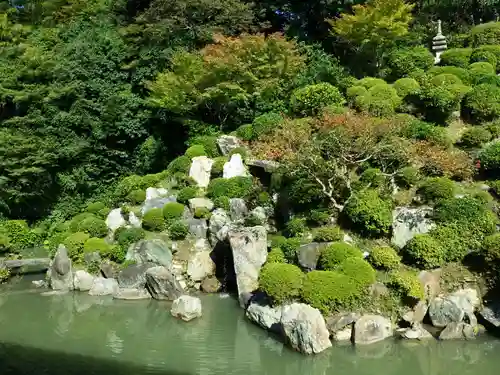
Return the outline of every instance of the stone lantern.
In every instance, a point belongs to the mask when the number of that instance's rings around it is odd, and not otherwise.
[[[439,63],[441,59],[440,58],[441,54],[447,49],[447,43],[446,38],[442,33],[442,25],[441,20],[438,20],[438,30],[437,35],[433,38],[433,42],[432,49],[435,54],[435,64]]]

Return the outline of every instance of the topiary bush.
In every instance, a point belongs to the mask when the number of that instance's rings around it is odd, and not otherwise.
[[[477,50],[474,50],[471,56],[471,62],[473,63],[480,62],[484,62],[489,63],[495,70],[497,66],[497,58],[495,54],[489,51],[479,49],[475,49]]]
[[[190,147],[185,151],[185,155],[191,159],[195,157],[202,156],[206,156],[207,154],[205,150],[203,145],[197,144],[194,145]]]
[[[465,68],[469,66],[472,53],[472,48],[455,48],[447,50],[441,54],[441,65],[450,65]]]
[[[404,188],[409,188],[416,185],[420,179],[420,173],[418,169],[414,167],[405,167],[398,171],[395,177],[395,180],[398,185]]]
[[[387,84],[383,79],[371,77],[364,77],[356,82],[355,86],[361,86],[366,88],[367,90],[375,86]]]
[[[344,233],[340,228],[336,226],[331,225],[329,226],[325,226],[317,228],[313,231],[313,240],[316,242],[330,242],[341,241],[344,237]]]
[[[198,219],[210,219],[211,215],[211,212],[205,207],[197,207],[194,211],[194,217]]]
[[[420,186],[417,192],[422,198],[426,202],[435,202],[444,199],[450,198],[454,195],[455,189],[455,183],[451,180],[447,178],[443,177],[437,177],[435,178],[427,178]]]
[[[469,71],[467,69],[454,66],[436,66],[434,67],[428,71],[428,74],[432,76],[437,76],[443,74],[450,74],[457,77],[464,83],[469,83],[471,79]]]
[[[434,66],[434,57],[428,49],[424,47],[414,47],[410,48],[405,48],[397,49],[388,55],[387,66],[390,70],[390,75],[393,80],[402,77],[406,77],[411,73],[417,70],[427,71]]]
[[[390,280],[388,284],[389,287],[395,290],[399,293],[404,297],[408,297],[416,300],[420,300],[424,299],[424,291],[423,287],[416,274],[410,271],[394,271],[390,273]]]
[[[249,141],[253,139],[254,137],[254,133],[253,128],[251,124],[244,124],[246,125],[241,125],[236,131],[236,136],[241,139],[245,141]]]
[[[190,157],[186,155],[183,155],[178,157],[171,161],[167,168],[167,171],[171,174],[180,173],[184,174],[188,174],[191,166],[191,161]]]
[[[329,223],[332,215],[327,209],[311,209],[309,213],[308,220],[313,223],[317,225],[325,225]]]
[[[500,22],[491,22],[487,23],[480,24],[472,28],[471,33],[471,42],[474,47],[478,47],[484,45],[500,45]]]
[[[440,243],[428,234],[418,234],[407,243],[403,249],[404,254],[412,265],[422,269],[431,269],[440,267],[445,261],[444,251]]]
[[[361,250],[356,247],[346,243],[341,242],[337,242],[327,247],[322,250],[319,257],[318,262],[319,267],[324,270],[336,270],[341,263],[347,259],[352,258],[356,258],[363,259],[363,254]]]
[[[395,269],[400,265],[401,259],[396,250],[389,246],[380,246],[372,249],[368,258],[370,262],[375,268],[385,270],[391,270]]]
[[[109,255],[112,251],[111,250],[113,246],[105,241],[104,239],[100,238],[93,237],[86,240],[84,244],[84,253],[98,252],[102,255],[105,256]]]
[[[320,310],[324,315],[343,307],[348,308],[359,295],[359,292],[355,283],[347,276],[338,272],[332,271],[320,271],[316,270],[306,274],[302,285],[301,296],[304,302]]]
[[[473,84],[477,84],[482,78],[486,76],[490,76],[495,74],[495,67],[489,63],[487,62],[475,62],[469,66],[469,72],[471,77],[471,81]]]
[[[82,220],[78,225],[77,230],[79,232],[83,232],[88,233],[92,237],[105,237],[108,233],[108,228],[105,221],[93,215],[91,215]]]
[[[81,232],[77,232],[70,235],[64,239],[63,244],[66,248],[68,252],[68,255],[73,261],[78,262],[82,260],[82,256],[84,249],[85,242],[90,238],[89,234]]]
[[[345,259],[338,267],[337,270],[342,273],[349,277],[358,287],[360,291],[367,287],[375,282],[376,273],[372,266],[365,260],[360,258],[354,257]]]
[[[259,277],[259,288],[272,298],[273,302],[279,305],[293,300],[299,297],[304,276],[302,272],[297,266],[290,264],[270,262],[272,263],[266,263],[262,268]]]
[[[267,263],[286,263],[286,259],[284,254],[282,250],[279,248],[274,248],[268,253],[267,258]]]
[[[351,87],[347,89],[346,95],[349,105],[354,106],[356,101],[356,98],[359,96],[367,95],[368,91],[365,87],[356,85]]]
[[[445,73],[434,76],[430,81],[433,85],[438,86],[444,85],[445,86],[457,84],[461,84],[463,83],[460,78],[452,74]]]
[[[300,236],[306,233],[308,229],[306,221],[306,219],[297,217],[293,218],[287,222],[285,230],[287,236],[290,237],[295,237]]]
[[[92,202],[87,205],[86,212],[96,215],[98,215],[100,211],[106,208],[106,205],[102,202]]]
[[[165,219],[163,215],[162,209],[158,208],[153,208],[145,213],[143,217],[142,224],[143,228],[150,231],[163,231],[166,227],[166,223]]]
[[[358,110],[369,113],[375,116],[388,116],[394,113],[396,109],[402,104],[402,100],[398,95],[396,89],[386,83],[377,85],[369,88],[367,94],[359,96],[355,99],[355,105]]]
[[[278,113],[272,112],[268,112],[257,117],[253,120],[252,124],[254,136],[257,139],[263,136],[271,133],[284,119],[282,115]]]
[[[143,190],[137,189],[139,190],[134,190],[128,194],[126,198],[127,202],[128,202],[133,205],[138,205],[142,203],[146,200],[146,192]]]
[[[463,109],[474,122],[484,122],[494,120],[500,117],[500,87],[486,84],[481,84],[472,88],[472,89],[465,97],[463,105]]]
[[[478,159],[480,160],[481,168],[486,171],[493,174],[498,174],[500,171],[500,142],[494,142],[485,147],[478,155]]]
[[[310,116],[317,115],[325,107],[333,105],[336,106],[342,106],[346,103],[344,97],[336,87],[326,82],[320,83],[299,88],[294,91],[290,100],[292,111],[303,116]]]
[[[193,186],[187,186],[189,187],[182,188],[177,194],[177,201],[180,203],[184,204],[188,204],[189,200],[196,197],[198,194],[198,188]]]
[[[408,96],[414,95],[418,94],[418,93],[420,89],[420,85],[415,79],[411,78],[401,78],[394,82],[393,86],[397,93],[399,97],[404,98]]]
[[[480,147],[484,144],[488,142],[492,139],[492,135],[485,127],[475,126],[476,127],[469,128],[462,134],[459,143],[462,146],[468,148],[475,148]]]
[[[183,222],[179,220],[172,223],[169,228],[169,235],[172,240],[181,240],[185,239],[189,232],[189,227]]]
[[[296,237],[292,238],[286,238],[282,236],[275,236],[271,242],[271,248],[278,248],[282,250],[286,259],[290,263],[295,263],[297,259],[297,251],[301,244],[301,239]]]
[[[211,180],[207,189],[207,196],[214,199],[222,196],[230,198],[243,198],[247,196],[252,190],[252,179],[247,177],[235,177],[230,179],[218,178]]]
[[[215,136],[203,135],[205,136],[198,136],[193,138],[189,143],[190,146],[195,145],[199,145],[203,146],[207,156],[210,158],[215,158],[220,156],[221,155],[217,143],[217,137]]]
[[[355,194],[352,198],[348,200],[344,208],[343,212],[356,229],[369,236],[377,236],[389,234],[392,223],[392,206],[391,202],[383,200],[376,190],[369,189]]]
[[[413,120],[408,123],[404,128],[402,135],[407,138],[411,139],[420,140],[424,140],[436,145],[447,147],[451,146],[451,141],[448,136],[445,128],[438,126],[434,124],[419,120]]]
[[[145,233],[144,229],[131,227],[131,228],[122,227],[117,229],[114,236],[116,241],[119,245],[125,249],[128,249],[129,246],[145,238]]]
[[[383,185],[386,181],[386,177],[383,175],[381,170],[377,168],[368,168],[362,172],[359,178],[359,181],[365,186],[369,185],[375,188],[375,187],[379,187]]]
[[[488,74],[478,77],[475,83],[478,85],[485,84],[500,87],[500,77],[496,74]]]

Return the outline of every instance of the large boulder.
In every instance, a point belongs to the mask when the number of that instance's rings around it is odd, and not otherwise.
[[[101,277],[96,277],[92,286],[88,294],[94,296],[101,296],[114,295],[118,292],[119,288],[118,283],[115,279],[108,279]]]
[[[319,353],[332,346],[329,337],[329,333],[325,323],[324,319],[319,310],[305,304],[298,303],[282,306],[281,317],[281,325],[283,334],[287,342],[296,350],[305,354],[314,354]]]
[[[393,234],[391,242],[397,247],[401,248],[416,235],[426,233],[435,227],[435,225],[429,218],[434,210],[429,207],[420,207],[416,208],[404,207],[397,207],[393,212],[393,217],[392,232]]]
[[[170,270],[165,267],[157,266],[158,267],[149,268],[146,272],[146,285],[153,298],[160,300],[174,300],[179,297],[185,292]]]
[[[319,257],[322,250],[330,244],[328,243],[318,243],[312,242],[314,243],[307,244],[300,246],[297,252],[298,262],[303,269],[307,271],[311,271],[316,269]]]
[[[248,159],[247,161],[246,159],[246,164],[253,167],[260,168],[266,172],[271,173],[278,169],[280,165],[278,162],[269,160],[252,159]]]
[[[237,137],[233,136],[226,135],[222,135],[217,139],[217,143],[221,152],[224,156],[228,155],[231,151],[241,146],[241,142],[240,141]]]
[[[354,343],[358,345],[364,345],[378,342],[390,337],[393,336],[393,331],[391,321],[384,317],[377,315],[362,315],[356,322],[354,326]]]
[[[281,322],[281,307],[272,307],[266,304],[261,304],[257,302],[251,302],[246,311],[246,317],[251,321],[255,323],[265,329],[277,333],[282,333]]]
[[[94,281],[94,276],[88,273],[87,271],[83,270],[77,270],[74,274],[74,288],[75,290],[84,291],[88,291],[92,288]]]
[[[170,192],[166,189],[164,188],[160,188],[150,187],[146,189],[146,200],[149,200],[164,197],[168,195],[169,193]]]
[[[136,216],[134,212],[130,212],[129,215],[128,219],[131,226],[135,228],[141,228],[142,226],[142,220],[138,217]]]
[[[468,315],[472,315],[477,308],[481,305],[481,300],[477,290],[472,288],[464,288],[466,289],[461,289],[454,292],[447,297],[449,299],[452,301]]]
[[[414,326],[410,328],[404,329],[399,332],[401,337],[405,339],[412,340],[424,340],[431,339],[433,338],[432,334],[425,329],[421,324],[415,324]]]
[[[221,209],[216,209],[212,214],[209,222],[210,240],[211,244],[215,246],[216,243],[220,241],[225,241],[227,238],[231,223],[229,216],[225,210]]]
[[[189,321],[202,316],[202,307],[200,298],[184,295],[176,299],[173,303],[171,309],[171,314],[175,317],[179,318],[185,321]]]
[[[130,265],[123,269],[118,273],[117,280],[120,288],[134,289],[138,288],[141,289],[145,288],[146,282],[146,271],[151,268],[155,266],[153,263],[144,263],[140,264],[134,264]]]
[[[248,214],[248,209],[244,199],[238,198],[231,198],[229,202],[230,212],[230,217],[232,221],[243,221]]]
[[[146,289],[142,288],[120,288],[113,296],[113,298],[117,299],[126,300],[136,300],[151,299],[151,295],[150,294]]]
[[[444,330],[440,333],[439,338],[441,340],[451,340],[464,339],[468,340],[476,338],[478,330],[475,326],[467,323],[461,322],[453,322],[448,324]]]
[[[258,280],[261,268],[267,258],[267,234],[265,228],[261,226],[249,228],[243,228],[231,230],[228,235],[233,257],[240,306],[244,307],[251,295],[258,287]]]
[[[433,326],[443,328],[447,326],[451,323],[458,323],[462,322],[465,316],[465,311],[460,307],[452,300],[446,297],[435,297],[431,302],[429,306],[429,316],[432,322]]]
[[[426,270],[422,271],[418,274],[418,278],[421,284],[424,291],[425,291],[425,295],[426,299],[431,299],[438,296],[441,291],[441,281],[442,269],[437,269],[428,271]]]
[[[74,286],[74,280],[72,267],[72,263],[68,255],[66,247],[63,245],[59,245],[58,249],[53,259],[47,272],[49,283],[51,288],[55,290],[73,290]]]
[[[130,246],[126,255],[126,260],[133,261],[138,264],[142,264],[151,262],[152,263],[170,268],[172,261],[172,253],[167,243],[159,239],[153,239],[151,240],[141,240]]]
[[[105,221],[108,228],[111,232],[113,232],[117,229],[121,227],[126,225],[126,221],[123,217],[122,215],[121,208],[117,208],[110,211]]]
[[[206,293],[215,293],[219,292],[222,286],[219,280],[214,276],[212,276],[205,278],[201,283],[201,290]]]
[[[207,220],[203,219],[197,219],[194,218],[186,220],[185,221],[188,226],[189,230],[189,232],[193,237],[206,239],[207,238],[207,234],[208,228]]]
[[[246,167],[243,162],[243,160],[240,154],[233,154],[228,162],[225,163],[223,167],[223,178],[245,177],[250,175],[249,174]]]
[[[187,273],[191,280],[196,281],[201,281],[207,277],[213,275],[215,272],[215,264],[212,259],[209,251],[196,252],[188,262]]]
[[[331,337],[336,341],[342,341],[351,340],[352,336],[353,324],[359,319],[361,315],[357,313],[353,312],[343,312],[327,317],[325,321],[326,325]]]
[[[143,216],[149,211],[152,209],[157,208],[162,209],[166,203],[176,202],[176,197],[172,196],[167,196],[169,197],[161,197],[149,199],[147,199],[144,203],[141,208],[141,213]]]
[[[210,211],[212,211],[214,207],[214,205],[213,201],[207,198],[198,197],[196,198],[189,199],[189,205],[190,209],[194,212],[195,210],[200,208],[204,208]]]
[[[481,323],[490,331],[497,334],[500,334],[500,304],[489,304],[483,307],[478,313],[479,318]]]
[[[197,184],[200,187],[206,188],[210,181],[211,170],[213,165],[214,161],[206,156],[193,157],[191,166],[189,171],[189,175]]]

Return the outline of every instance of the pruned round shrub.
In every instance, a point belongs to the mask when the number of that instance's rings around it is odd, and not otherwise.
[[[488,172],[495,173],[500,173],[500,142],[494,142],[485,147],[479,154],[478,158],[479,158],[481,164],[481,168]]]
[[[1,234],[0,232],[0,255],[6,254],[7,253],[11,251],[11,246],[9,237],[5,234]]]
[[[236,177],[227,179],[221,178],[217,178],[210,181],[207,191],[207,196],[214,198],[222,197],[222,196],[230,198],[243,198],[251,192],[252,188],[252,179],[247,177]]]
[[[485,238],[482,245],[481,252],[486,261],[491,262],[499,263],[500,259],[500,233],[496,233]]]
[[[346,216],[357,229],[366,235],[375,236],[384,235],[389,233],[392,222],[392,207],[391,202],[383,200],[375,190],[369,189],[355,194],[346,204],[343,212]]]
[[[440,86],[444,85],[445,86],[457,84],[462,84],[462,82],[460,78],[452,74],[445,73],[434,76],[431,80],[431,83],[436,86]]]
[[[347,99],[349,104],[354,106],[355,102],[355,99],[359,96],[367,95],[368,91],[364,86],[357,85],[351,87],[347,89],[346,94]]]
[[[229,158],[231,158],[232,155],[239,154],[244,161],[247,157],[248,151],[245,147],[237,147],[233,149],[232,149],[229,154]]]
[[[205,207],[197,207],[194,211],[193,215],[194,215],[195,218],[200,219],[209,219],[211,216],[211,212]]]
[[[500,77],[496,74],[488,74],[477,77],[476,84],[477,85],[485,84],[500,87]]]
[[[472,83],[477,84],[483,77],[488,76],[495,74],[495,67],[489,63],[487,62],[477,62],[472,64],[471,64],[469,68],[469,71],[471,78]]]
[[[281,114],[274,112],[269,112],[261,115],[255,118],[252,123],[254,137],[258,139],[258,138],[271,133],[283,120],[283,116]]]
[[[213,178],[217,178],[222,177],[223,173],[223,169],[225,164],[228,160],[227,157],[222,156],[214,159],[213,162],[211,172],[211,177]]]
[[[40,236],[32,230],[30,230],[29,226],[25,220],[7,220],[0,223],[0,233],[2,233],[8,237],[11,251],[16,252],[29,248],[36,246],[40,240]]]
[[[500,45],[482,45],[474,50],[474,52],[485,52],[493,54],[496,58],[497,64],[497,69],[499,69],[500,67],[499,65],[500,61]]]
[[[77,232],[70,235],[64,239],[63,244],[66,248],[68,252],[68,256],[74,261],[76,262],[80,261],[84,250],[84,246],[86,242],[90,237],[89,234],[82,232]]]
[[[178,173],[187,174],[189,173],[189,170],[191,165],[191,161],[190,157],[186,155],[183,155],[178,157],[171,161],[167,168],[168,172],[172,174]]]
[[[390,273],[390,278],[388,286],[395,290],[405,297],[409,297],[413,299],[420,300],[424,298],[424,290],[422,285],[416,274],[410,271],[394,271]]]
[[[329,83],[324,82],[312,85],[311,85],[296,89],[293,93],[291,99],[291,107],[294,112],[306,116],[316,115],[316,114],[320,113],[323,108],[331,105],[342,106],[345,104],[345,100],[343,96],[337,88]]]
[[[395,177],[395,180],[398,185],[405,188],[409,188],[416,185],[420,179],[420,174],[418,169],[414,167],[405,167],[398,171]]]
[[[307,226],[306,219],[298,217],[293,218],[287,222],[286,227],[286,235],[289,237],[296,237],[301,235],[307,232],[308,228]]]
[[[363,259],[363,254],[361,250],[356,247],[346,243],[341,242],[337,242],[327,247],[322,250],[319,257],[318,262],[319,267],[324,270],[333,270],[337,269],[340,264],[347,259],[352,258],[356,258]]]
[[[298,297],[299,297],[304,276],[301,270],[296,266],[291,264],[270,262],[272,263],[266,263],[262,268],[259,277],[259,288],[267,294],[277,305],[291,301]]]
[[[446,223],[445,225],[441,224],[432,229],[428,234],[439,243],[443,250],[443,257],[446,262],[453,262],[462,261],[471,249],[477,248],[480,239],[477,235],[477,233],[472,234],[468,229],[466,225],[461,225],[457,223]]]
[[[470,91],[470,87],[462,84],[442,85],[426,84],[421,86],[419,94],[420,105],[426,120],[438,123],[446,123],[454,112],[460,109],[460,104],[464,96]]]
[[[340,228],[336,226],[331,225],[329,226],[325,226],[317,228],[313,232],[313,237],[314,241],[319,242],[333,242],[342,240],[344,237],[344,233]]]
[[[274,248],[268,253],[267,258],[267,263],[286,263],[286,259],[284,254],[282,250],[279,248]]]
[[[361,86],[366,88],[367,90],[375,86],[380,85],[386,84],[386,83],[383,79],[371,77],[364,77],[356,82],[355,86]]]
[[[254,137],[254,132],[253,128],[251,124],[244,124],[246,125],[241,125],[236,131],[236,136],[241,139],[245,141],[249,141],[253,139]]]
[[[146,192],[143,190],[137,189],[139,190],[134,190],[127,195],[126,199],[129,203],[133,205],[137,205],[140,204],[146,200]]]
[[[131,227],[132,228],[121,227],[116,230],[115,235],[115,239],[118,244],[124,248],[128,248],[130,245],[135,243],[145,238],[145,233],[144,229]]]
[[[180,219],[184,213],[185,207],[182,203],[174,202],[169,202],[164,205],[162,210],[163,214],[164,217],[167,222]]]
[[[303,283],[301,294],[302,299],[308,304],[326,314],[340,307],[349,307],[358,296],[359,292],[355,283],[347,276],[338,272],[332,271],[320,271],[316,270],[306,274]]]
[[[472,48],[455,48],[447,50],[441,54],[441,65],[450,65],[465,68],[467,68],[469,65],[472,53]]]
[[[468,70],[467,69],[454,66],[436,66],[434,67],[428,71],[428,74],[432,76],[437,76],[443,74],[449,74],[453,75],[457,77],[464,83],[469,83],[470,81],[470,75]]]
[[[189,227],[183,222],[179,220],[175,221],[170,225],[169,230],[169,235],[172,240],[183,240],[188,235],[189,231]]]
[[[500,22],[491,22],[487,23],[480,24],[472,28],[471,32],[471,36],[472,46],[476,47],[484,45],[500,45]]]
[[[380,246],[372,249],[368,258],[370,262],[375,268],[385,270],[392,270],[396,268],[400,265],[401,259],[396,250],[389,246]]]
[[[204,135],[202,136],[197,136],[190,140],[189,144],[192,145],[199,145],[203,146],[207,156],[211,158],[215,158],[221,155],[217,143],[217,136]]]
[[[388,116],[394,113],[396,109],[402,103],[402,99],[398,95],[396,89],[384,82],[383,84],[376,85],[368,89],[367,94],[359,96],[355,99],[355,105],[357,109],[363,112],[367,112],[375,116]]]
[[[146,212],[143,217],[142,224],[143,228],[150,231],[162,231],[165,229],[166,225],[165,219],[163,215],[162,209],[158,208],[153,208]]]
[[[88,217],[81,221],[78,225],[78,231],[88,233],[92,237],[105,237],[108,233],[108,228],[104,220],[92,215]]]
[[[77,232],[79,224],[85,219],[89,217],[94,217],[96,216],[92,214],[87,212],[84,212],[73,217],[70,222],[68,227],[71,232]]]
[[[101,210],[106,208],[106,205],[102,202],[92,202],[87,205],[86,212],[91,213],[97,215]]]
[[[459,142],[461,146],[469,148],[473,148],[480,147],[492,139],[491,133],[484,127],[475,126],[477,127],[468,128],[462,135]]]
[[[419,120],[413,120],[408,123],[403,130],[403,134],[406,138],[418,140],[424,140],[436,145],[447,147],[451,145],[451,141],[448,136],[445,128],[438,126],[434,124]]]
[[[395,79],[408,76],[410,73],[420,69],[426,71],[433,67],[434,63],[434,57],[428,49],[424,47],[414,47],[408,48],[397,49],[388,55],[387,66],[390,70],[390,74],[393,79]]]
[[[435,202],[439,200],[444,199],[450,198],[454,195],[455,189],[455,183],[451,180],[447,178],[441,177],[434,178],[429,178],[424,181],[419,188],[418,192],[425,202]]]
[[[84,245],[84,252],[86,253],[95,252],[99,252],[102,256],[108,255],[111,251],[112,245],[106,242],[104,239],[100,238],[93,237],[88,239],[87,240]]]
[[[309,221],[314,223],[318,225],[325,225],[329,223],[332,214],[326,209],[313,209],[309,211],[308,219]]]
[[[395,89],[399,97],[404,98],[410,95],[415,95],[419,92],[420,88],[420,85],[415,79],[411,78],[401,78],[394,82],[393,86]]]
[[[357,285],[360,290],[365,288],[375,282],[376,273],[372,266],[365,260],[360,258],[354,257],[345,259],[338,267],[337,270],[347,276]]]
[[[474,50],[471,56],[471,61],[472,63],[481,62],[486,62],[490,64],[495,70],[497,66],[497,58],[495,54],[485,50],[477,49],[475,50]]]
[[[213,199],[214,207],[224,209],[225,211],[229,211],[230,209],[230,198],[229,198],[226,196],[220,196]]]
[[[202,156],[206,156],[207,154],[205,150],[203,145],[198,144],[194,144],[196,145],[191,146],[185,151],[185,155],[191,159],[195,157]]]
[[[301,239],[297,237],[290,238],[286,238],[282,236],[274,236],[271,241],[271,248],[278,248],[282,250],[286,259],[290,263],[295,263],[297,259],[297,251],[301,244]]]
[[[491,133],[493,138],[497,138],[500,137],[500,118],[499,120],[490,122],[484,125],[487,130]]]
[[[500,87],[486,84],[482,84],[473,87],[471,91],[466,96],[464,100],[463,107],[464,111],[471,117],[471,119],[477,122],[484,122],[494,120],[500,117]]]
[[[405,256],[407,256],[412,265],[422,269],[428,269],[437,268],[441,266],[445,260],[443,247],[435,239],[428,234],[418,234],[406,244],[403,250]]]
[[[189,186],[180,190],[177,194],[177,201],[183,204],[187,204],[188,203],[190,199],[195,198],[198,194],[198,188],[193,186]]]

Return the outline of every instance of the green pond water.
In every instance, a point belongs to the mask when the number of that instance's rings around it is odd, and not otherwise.
[[[321,374],[364,375],[491,375],[500,374],[500,340],[488,338],[470,342],[447,342],[413,343],[389,340],[371,346],[354,348],[349,345],[336,346],[316,356],[303,356],[283,346],[280,342],[246,320],[234,299],[218,295],[202,297],[203,318],[186,323],[170,317],[168,302],[146,301],[118,301],[77,293],[55,296],[43,296],[25,280],[0,287],[0,375],[22,374],[73,375],[155,374],[176,375],[219,375],[288,374],[292,375]]]

